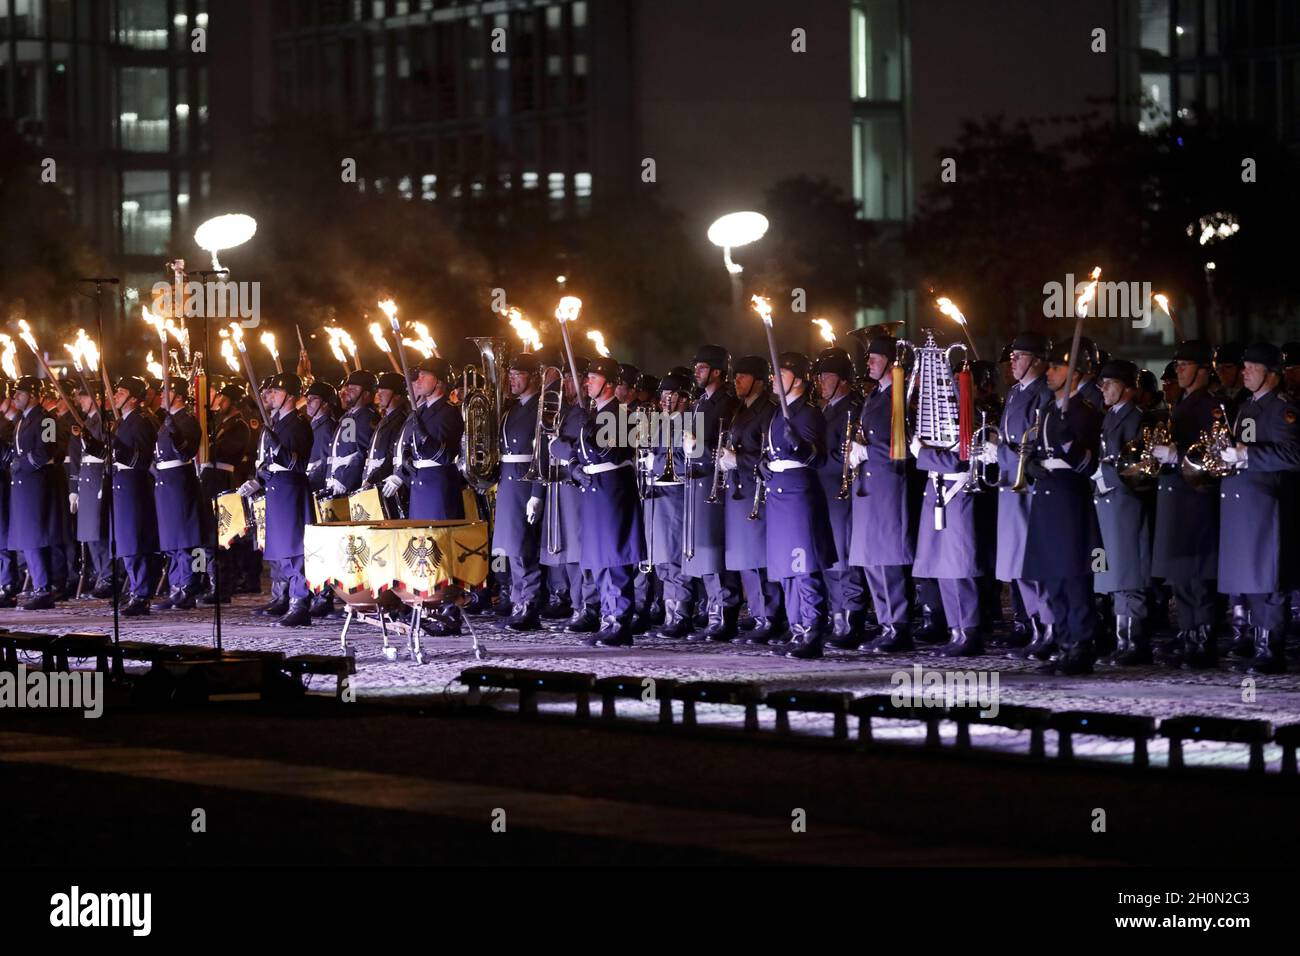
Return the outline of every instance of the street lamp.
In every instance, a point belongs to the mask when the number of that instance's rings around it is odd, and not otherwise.
[[[208,219],[195,230],[194,239],[198,246],[211,254],[213,271],[219,272],[226,271],[220,264],[217,257],[218,252],[244,244],[256,233],[257,225],[256,220],[244,214],[227,214]]]
[[[731,259],[731,249],[755,242],[766,234],[769,224],[767,218],[758,212],[740,211],[724,215],[713,222],[708,230],[707,235],[710,242],[723,249],[724,263],[731,280],[731,301],[733,317],[739,324],[744,312],[742,278],[743,268]]]

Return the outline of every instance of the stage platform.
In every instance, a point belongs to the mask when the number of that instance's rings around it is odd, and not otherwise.
[[[918,652],[881,657],[863,652],[829,651],[821,661],[796,661],[772,655],[766,648],[739,644],[697,643],[644,636],[631,648],[608,649],[585,646],[577,636],[554,631],[519,634],[506,629],[498,617],[473,617],[468,624],[476,631],[484,658],[475,660],[470,637],[423,637],[424,663],[412,661],[403,635],[390,634],[390,643],[399,648],[396,661],[384,658],[379,628],[354,621],[347,638],[357,666],[351,685],[357,699],[422,700],[467,694],[456,676],[476,664],[682,680],[755,681],[769,689],[790,688],[889,694],[899,671],[915,677],[914,665],[930,670],[975,672],[996,695],[999,706],[1024,705],[1061,710],[1090,710],[1167,717],[1190,714],[1270,721],[1279,726],[1300,721],[1300,672],[1273,677],[1250,678],[1225,666],[1204,673],[1159,668],[1103,669],[1087,677],[1046,676],[1036,672],[1036,666],[994,655],[954,661]],[[223,645],[228,649],[274,650],[287,654],[341,654],[342,619],[328,619],[304,629],[285,629],[251,613],[265,598],[243,595],[223,610]],[[0,611],[0,627],[57,633],[67,631],[112,631],[111,607],[104,601],[69,601],[45,612]],[[211,607],[185,612],[156,612],[145,618],[121,618],[121,639],[211,645],[214,634]],[[1247,767],[1248,751],[1242,745],[1196,742],[1184,746],[1188,766]],[[1077,757],[1124,763],[1131,760],[1132,743],[1085,737],[1075,743]],[[975,747],[1023,753],[1028,735],[1012,731],[973,727]],[[923,743],[926,729],[919,723],[888,721],[877,725],[877,740]],[[697,715],[701,726],[742,726],[741,708],[702,704]],[[791,727],[797,733],[830,736],[833,722],[829,715],[792,714]],[[654,721],[659,713],[657,704],[632,700],[619,702],[619,716]],[[541,696],[541,712],[573,712],[573,701]],[[1168,743],[1158,738],[1151,743],[1151,765],[1167,765]],[[487,703],[500,709],[514,709],[517,697],[508,692],[484,697]],[[1280,768],[1281,748],[1269,744],[1264,753],[1269,771]],[[760,727],[773,728],[774,712],[760,707]],[[1056,752],[1056,735],[1048,733],[1046,743],[1049,757]],[[944,724],[945,743],[951,743],[954,725]]]

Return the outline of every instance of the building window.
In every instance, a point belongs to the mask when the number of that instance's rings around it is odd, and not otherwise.
[[[859,117],[853,124],[854,196],[862,216],[867,219],[896,221],[905,218],[905,179],[903,134],[901,117],[892,115]]]
[[[167,70],[160,68],[138,68],[130,67],[119,70],[119,140],[121,149],[142,152],[164,152],[168,150],[169,124]]]
[[[851,10],[851,86],[853,99],[896,102],[902,99],[903,37],[898,0],[859,0]]]
[[[434,174],[426,174],[421,177],[421,198],[425,201],[433,201],[437,199],[437,176]]]
[[[1140,27],[1140,43],[1142,50],[1163,57],[1169,56],[1170,8],[1169,0],[1141,0],[1139,9]]]
[[[118,0],[117,14],[116,42],[136,49],[153,50],[166,50],[168,42],[167,0]]]
[[[127,255],[164,255],[171,239],[171,197],[168,172],[163,171],[127,171],[122,174],[121,227],[123,253]]]
[[[1141,88],[1141,115],[1138,126],[1140,132],[1149,132],[1167,124],[1170,120],[1170,78],[1168,74],[1160,73],[1143,73],[1140,78]]]

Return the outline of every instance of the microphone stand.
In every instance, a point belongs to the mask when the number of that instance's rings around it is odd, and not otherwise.
[[[216,510],[215,497],[207,503],[213,513],[212,528],[212,559],[210,572],[215,599],[214,608],[214,635],[217,654],[221,656],[223,652],[222,619],[222,596],[220,570],[220,538]],[[203,417],[204,426],[201,431],[201,449],[203,462],[213,467],[210,449],[210,428],[208,424],[209,417],[206,413]],[[204,354],[211,357],[211,318],[205,314],[203,318],[204,338]],[[198,272],[205,283],[210,276],[228,276],[228,270]],[[197,400],[205,402],[209,400],[207,395],[196,396]],[[182,269],[184,260],[177,260]],[[200,487],[202,474],[200,471]]]

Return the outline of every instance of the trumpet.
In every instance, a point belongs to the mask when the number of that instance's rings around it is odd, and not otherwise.
[[[984,459],[984,446],[990,443],[997,444],[1000,440],[1000,431],[997,425],[987,423],[987,411],[980,409],[980,425],[972,434],[968,448],[967,456],[971,473],[970,477],[963,489],[965,493],[972,494],[995,489],[998,482],[989,479],[989,469],[996,464],[988,462]]]
[[[849,496],[850,487],[857,480],[858,468],[850,468],[849,459],[850,451],[855,440],[865,445],[865,437],[862,433],[860,425],[854,431],[854,423],[857,417],[850,412],[846,417],[845,435],[842,444],[842,464],[841,483],[837,496],[837,500],[846,500]],[[856,496],[866,496],[860,488]]]
[[[717,504],[719,500],[719,493],[722,476],[721,461],[720,457],[723,447],[724,426],[719,422],[718,440],[713,457],[713,475],[711,487],[709,494],[705,499],[707,504]]]
[[[1035,417],[1033,422],[1023,433],[1019,451],[1016,475],[1011,491],[1018,493],[1024,493],[1030,488],[1027,476],[1027,466],[1028,460],[1039,438],[1042,413],[1041,408],[1035,410]]]
[[[760,508],[766,501],[767,493],[766,484],[764,480],[761,476],[756,465],[754,473],[756,484],[752,510],[748,517],[749,521],[757,521],[760,515]]]

